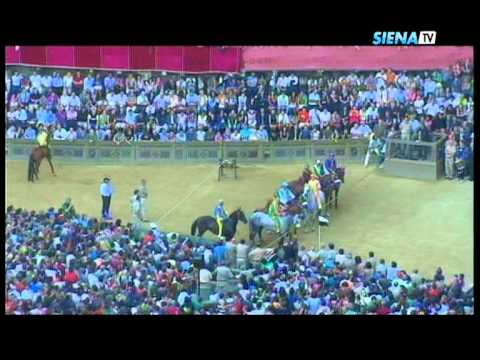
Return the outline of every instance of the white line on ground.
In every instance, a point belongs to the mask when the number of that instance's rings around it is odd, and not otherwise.
[[[214,177],[210,174],[203,180],[188,194],[180,201],[176,203],[177,204],[170,209],[163,215],[161,216],[159,220],[161,220],[165,218],[169,215],[177,208],[192,196],[197,190],[201,188],[201,186],[207,182],[210,178],[212,178]]]

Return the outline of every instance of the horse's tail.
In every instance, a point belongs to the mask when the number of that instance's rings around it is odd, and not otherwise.
[[[256,235],[256,231],[254,217],[255,213],[251,215],[248,222],[249,224],[249,237],[250,241],[252,241],[254,240]]]
[[[28,176],[27,180],[33,182],[34,180],[34,160],[33,153],[31,153],[29,157],[28,166]]]
[[[196,219],[193,223],[191,227],[191,234],[193,237],[196,233],[197,227],[197,223],[198,219]]]

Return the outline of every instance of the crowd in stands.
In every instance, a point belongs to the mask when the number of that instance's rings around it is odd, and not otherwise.
[[[457,274],[449,281],[440,267],[431,279],[426,279],[415,270],[409,274],[394,262],[388,263],[383,259],[377,259],[372,252],[365,260],[331,244],[316,251],[300,247],[295,239],[280,244],[272,251],[251,246],[243,240],[211,243],[179,235],[162,232],[153,223],[145,234],[136,235],[136,230],[129,224],[125,226],[118,220],[112,224],[100,223],[94,218],[75,214],[73,206],[69,200],[62,208],[38,212],[8,207],[6,211],[6,236],[5,289],[7,314],[148,314],[152,315],[209,314],[301,314],[316,315],[339,314],[373,314],[386,315],[423,314],[428,315],[473,314],[473,286],[466,284],[463,274]]]
[[[447,69],[435,71],[394,71],[386,68],[376,72],[272,72],[214,75],[185,75],[144,72],[140,73],[39,69],[35,70],[12,68],[6,72],[6,138],[35,139],[39,123],[55,127],[54,139],[72,141],[79,139],[122,142],[143,141],[183,142],[188,141],[244,141],[311,140],[367,137],[372,131],[379,137],[401,134],[402,138],[414,139],[426,132],[442,132],[454,134],[456,141],[460,141],[461,131],[470,134],[473,128],[473,62],[466,60],[455,64]]]

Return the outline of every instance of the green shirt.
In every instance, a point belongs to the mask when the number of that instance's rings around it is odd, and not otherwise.
[[[109,122],[109,116],[106,114],[99,114],[101,115],[97,115],[97,126],[107,126]]]

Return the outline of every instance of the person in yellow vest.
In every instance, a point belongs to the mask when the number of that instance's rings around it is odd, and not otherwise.
[[[37,136],[37,141],[40,147],[44,147],[46,149],[47,153],[47,157],[50,161],[51,155],[49,146],[50,140],[50,135],[49,130],[45,128],[43,124],[39,124],[39,133]]]
[[[313,174],[312,174],[308,183],[309,186],[311,190],[315,196],[317,200],[318,208],[320,210],[322,209],[321,200],[321,186],[317,176]]]
[[[222,237],[223,225],[224,220],[228,218],[229,214],[228,213],[225,209],[224,206],[224,202],[223,200],[219,200],[218,205],[215,207],[214,212],[214,216],[217,222],[218,228],[219,228],[219,232],[218,237]]]
[[[277,233],[280,233],[281,224],[280,221],[280,202],[278,197],[275,193],[271,202],[268,208],[268,214],[273,220],[275,224]]]
[[[47,140],[48,136],[47,132],[45,128],[41,123],[38,128],[39,130],[37,137],[37,141],[40,147],[41,146],[47,146]]]

